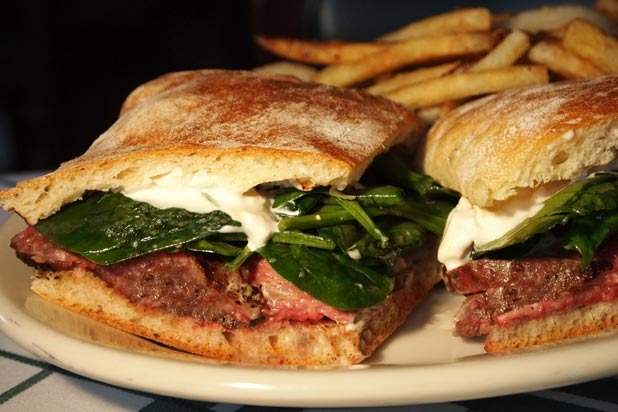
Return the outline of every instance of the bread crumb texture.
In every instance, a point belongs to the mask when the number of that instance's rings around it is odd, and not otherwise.
[[[215,183],[243,192],[261,183],[293,179],[306,186],[329,185],[342,188],[357,180],[375,157],[396,144],[407,142],[422,131],[423,123],[406,109],[394,103],[358,90],[340,89],[301,81],[287,76],[258,74],[244,71],[200,70],[171,73],[140,86],[129,95],[122,108],[120,118],[96,140],[82,156],[64,163],[53,173],[20,183],[17,187],[0,192],[0,205],[9,210],[14,210],[31,223],[55,213],[62,205],[80,198],[85,191],[131,189],[147,186],[155,178],[179,167],[188,180],[195,173],[207,174]]]
[[[476,205],[483,207],[491,206],[494,202],[510,198],[523,189],[535,188],[548,182],[573,180],[616,159],[618,148],[618,74],[590,79],[561,82],[522,89],[510,90],[470,102],[450,112],[433,126],[419,153],[419,161],[423,170],[442,184],[458,191]]]

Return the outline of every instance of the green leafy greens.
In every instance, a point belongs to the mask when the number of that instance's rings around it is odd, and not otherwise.
[[[79,254],[98,264],[105,265],[111,264],[144,254],[160,250],[179,247],[189,242],[215,234],[225,225],[239,226],[228,215],[220,211],[203,214],[192,213],[180,208],[158,209],[146,203],[134,201],[118,193],[103,193],[97,192],[86,196],[83,200],[66,205],[56,214],[38,223],[35,229],[47,238],[66,249]]]
[[[258,251],[271,265],[279,274],[317,299],[342,310],[351,310],[374,305],[384,300],[393,288],[393,278],[382,274],[360,263],[350,259],[342,253],[324,253],[318,249],[300,245],[289,245],[270,242]],[[323,275],[328,272],[328,276]]]
[[[536,237],[550,231],[555,232],[562,240],[564,248],[580,252],[582,256],[582,266],[586,267],[591,261],[595,251],[601,244],[618,230],[618,173],[598,173],[569,185],[544,202],[543,208],[536,214],[523,222],[500,238],[483,245],[475,245],[473,255],[476,258],[510,247],[527,242]]]
[[[383,300],[392,290],[394,280],[389,272],[392,258],[401,252],[418,247],[429,231],[441,236],[448,215],[457,199],[456,194],[434,185],[429,177],[412,171],[400,159],[386,154],[369,169],[367,182],[341,193],[322,187],[307,191],[290,188],[268,188],[269,193],[274,193],[273,213],[279,217],[279,232],[275,233],[267,244],[255,251],[268,261],[281,276],[316,298],[336,308],[351,310],[371,306]],[[223,227],[240,225],[224,212],[216,211],[204,214],[193,213],[179,208],[159,209],[116,193],[94,192],[64,207],[56,214],[38,223],[36,229],[59,246],[79,254],[98,264],[107,265],[159,250],[186,250],[217,255],[232,269],[238,268],[253,252],[246,246],[247,240],[243,233],[220,233]]]

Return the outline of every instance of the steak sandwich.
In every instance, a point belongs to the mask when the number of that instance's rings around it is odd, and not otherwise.
[[[449,113],[434,125],[421,152],[422,170],[444,185],[461,193],[460,201],[450,214],[438,255],[445,267],[444,280],[451,291],[467,296],[455,319],[456,334],[466,337],[486,336],[485,347],[488,352],[504,351],[586,336],[618,327],[618,179],[616,158],[618,153],[618,75],[591,79],[557,83],[496,94],[464,105]]]
[[[22,216],[29,226],[10,241],[18,257],[34,268],[32,290],[47,300],[97,320],[172,347],[222,360],[257,364],[316,365],[348,364],[363,361],[404,321],[416,303],[440,280],[436,257],[437,241],[452,205],[448,192],[433,184],[429,177],[411,171],[391,147],[405,155],[424,126],[413,114],[393,103],[361,92],[305,83],[291,77],[238,71],[202,70],[167,74],[137,88],[127,97],[118,120],[81,156],[62,164],[56,171],[0,192],[0,204]]]

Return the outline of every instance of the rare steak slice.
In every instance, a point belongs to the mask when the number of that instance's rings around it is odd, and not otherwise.
[[[525,258],[509,260],[487,259],[475,260],[446,273],[445,280],[447,287],[456,292],[467,296],[456,317],[456,333],[462,336],[478,336],[486,334],[491,326],[499,324],[504,325],[516,322],[524,318],[538,318],[570,309],[603,301],[611,301],[618,298],[618,239],[613,239],[606,243],[597,253],[590,265],[583,269],[580,256],[574,253],[564,258]]]

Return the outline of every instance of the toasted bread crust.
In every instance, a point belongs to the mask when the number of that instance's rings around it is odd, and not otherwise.
[[[509,351],[568,340],[587,337],[605,332],[615,331],[618,326],[618,302],[601,302],[580,308],[559,313],[537,319],[530,319],[505,327],[494,326],[486,338],[485,350],[491,353]]]
[[[420,153],[419,161],[424,172],[433,176],[439,183],[458,191],[475,205],[482,207],[491,206],[494,202],[510,198],[525,188],[534,188],[544,183],[562,180],[568,181],[615,160],[618,153],[618,74],[591,79],[556,83],[523,89],[507,91],[468,103],[450,112],[433,126]]]
[[[265,365],[344,365],[358,363],[366,358],[404,322],[414,307],[440,279],[436,257],[437,240],[435,239],[409,257],[410,266],[404,284],[382,303],[360,311],[353,324],[339,324],[328,319],[315,322],[264,322],[256,326],[225,330],[221,324],[201,324],[193,318],[182,317],[134,305],[90,272],[81,268],[65,271],[36,270],[31,286],[33,291],[48,301],[101,322],[182,350],[220,360]]]
[[[307,186],[330,185],[341,188],[358,179],[375,156],[404,141],[423,128],[422,122],[406,109],[385,99],[375,97],[361,91],[339,89],[311,83],[303,83],[292,77],[238,71],[201,70],[167,74],[139,87],[127,98],[117,122],[98,138],[84,155],[63,164],[53,173],[21,183],[15,188],[0,192],[0,205],[7,209],[13,209],[31,224],[54,213],[64,204],[78,199],[87,190],[131,189],[148,185],[152,178],[180,167],[188,178],[198,171],[207,173],[213,183],[243,192],[261,183],[293,179]]]

